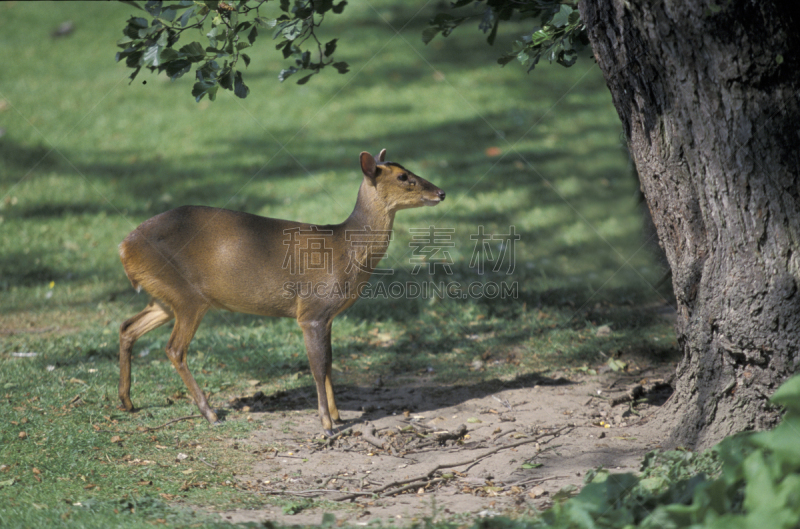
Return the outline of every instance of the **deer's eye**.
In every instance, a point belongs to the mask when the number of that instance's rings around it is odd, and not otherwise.
[[[402,174],[397,177],[399,181],[404,182],[408,180],[408,175],[404,173],[405,174]]]

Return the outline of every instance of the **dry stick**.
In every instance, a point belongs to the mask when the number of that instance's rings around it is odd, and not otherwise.
[[[409,484],[385,494],[384,496],[392,495],[401,493],[407,490],[412,490],[417,487],[422,485],[427,486],[440,482],[446,481],[453,478],[443,478],[437,478],[430,480],[422,480],[415,482]]]
[[[503,488],[508,488],[516,486],[518,487],[529,484],[534,483],[538,483],[555,479],[569,478],[569,475],[564,475],[560,476],[557,475],[553,476],[537,478],[533,478],[509,484]]]
[[[552,432],[542,434],[533,438],[506,445],[500,446],[472,459],[455,463],[437,465],[431,470],[425,474],[420,476],[392,482],[382,487],[371,492],[371,494],[379,494],[383,496],[393,495],[396,491],[384,492],[399,485],[404,485],[411,482],[417,482],[425,480],[438,470],[466,465],[471,465],[479,461],[504,449],[512,448],[537,441],[546,436],[550,436],[557,437],[563,430],[574,427],[569,425],[560,428]],[[332,501],[343,501],[352,499],[357,495],[361,495],[352,493],[338,498],[333,498]]]
[[[324,493],[337,493],[342,491],[334,489],[308,489],[310,490],[298,491],[290,491],[268,490],[262,490],[261,492],[272,495],[286,495],[301,496],[316,495]],[[372,495],[372,492],[353,492],[352,495]]]
[[[204,417],[198,414],[197,415],[193,415],[177,418],[170,421],[162,425],[155,427],[146,427],[145,431],[149,432],[158,430],[167,426],[174,423],[187,420]]]
[[[352,428],[347,428],[339,432],[328,438],[324,444],[324,446],[332,446],[333,442],[341,437],[347,436],[352,434],[353,432]]]
[[[501,437],[511,433],[516,432],[516,431],[515,427],[504,432],[499,433],[493,440],[495,441]]]
[[[503,405],[508,408],[508,410],[513,412],[513,408],[508,401],[509,400],[502,400],[497,397],[493,395],[492,396],[492,397]]]
[[[343,492],[335,489],[310,489],[308,490],[261,490],[265,494],[270,494],[276,496],[282,495],[284,494],[288,496],[306,496],[322,494],[329,492]],[[352,492],[355,494],[371,495],[373,493],[367,492]]]
[[[214,464],[207,461],[203,458],[202,457],[198,457],[198,461],[199,460],[205,464],[212,468],[216,468],[218,466]]]
[[[384,444],[380,439],[375,436],[375,427],[371,425],[361,431],[361,438],[365,441],[374,446],[382,449],[384,448]]]

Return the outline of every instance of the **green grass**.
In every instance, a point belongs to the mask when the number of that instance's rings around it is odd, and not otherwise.
[[[202,523],[202,516],[173,506],[202,505],[214,510],[263,502],[227,484],[254,456],[230,449],[231,442],[255,428],[232,410],[223,429],[212,429],[199,420],[184,421],[153,433],[142,430],[196,412],[163,352],[168,328],[143,336],[135,349],[133,400],[147,411],[132,416],[116,411],[118,326],[147,302],[130,288],[117,257],[117,245],[141,220],[181,204],[204,204],[317,223],[339,222],[351,212],[359,182],[358,152],[386,147],[391,158],[445,189],[449,196],[441,206],[400,212],[386,266],[397,272],[374,281],[504,281],[518,285],[516,299],[370,299],[360,301],[334,324],[336,380],[345,385],[368,383],[381,375],[387,383],[465,383],[594,366],[619,353],[634,365],[665,361],[676,349],[671,326],[640,309],[669,297],[653,288],[665,272],[646,247],[619,124],[600,72],[586,56],[572,69],[543,65],[530,76],[514,65],[500,69],[493,61],[511,43],[516,28],[510,26],[492,49],[470,28],[424,47],[419,35],[433,11],[423,2],[354,2],[323,31],[341,37],[338,54],[352,65],[350,75],[323,74],[304,86],[276,82],[283,63],[265,40],[244,77],[252,92],[244,101],[222,92],[215,103],[193,101],[189,76],[174,83],[145,72],[129,85],[127,68],[114,62],[115,43],[132,8],[116,3],[0,3],[0,45],[6,51],[0,85],[0,382],[0,524],[4,526],[45,526],[61,523],[101,527],[117,523],[120,515],[133,527],[162,519],[174,524]],[[188,365],[216,407],[253,390],[247,381],[257,376],[261,391],[314,390],[296,323],[216,312],[208,316],[193,342]],[[412,274],[411,228],[451,228],[453,276]],[[512,224],[520,235],[513,272],[478,275],[469,266],[478,225],[490,233],[507,233]],[[53,40],[49,32],[67,19],[76,24],[73,35]],[[614,330],[609,337],[596,336],[595,329],[607,323]],[[175,463],[177,452],[192,454],[193,461]]]

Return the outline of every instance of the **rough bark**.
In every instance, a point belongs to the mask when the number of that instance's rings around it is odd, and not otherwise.
[[[673,420],[672,443],[703,448],[734,432],[769,427],[778,417],[766,399],[800,364],[800,188],[800,7],[795,1],[758,0],[582,0],[581,9],[597,61],[605,77],[624,128],[658,234],[672,270],[678,309],[677,336],[684,355],[677,371],[676,391],[663,413]]]

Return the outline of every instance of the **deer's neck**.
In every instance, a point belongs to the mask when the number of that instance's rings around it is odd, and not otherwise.
[[[354,210],[345,222],[340,225],[339,229],[343,231],[352,257],[357,259],[363,264],[362,271],[372,271],[387,251],[392,233],[395,211],[387,209],[377,192],[375,187],[364,181],[361,185]]]

